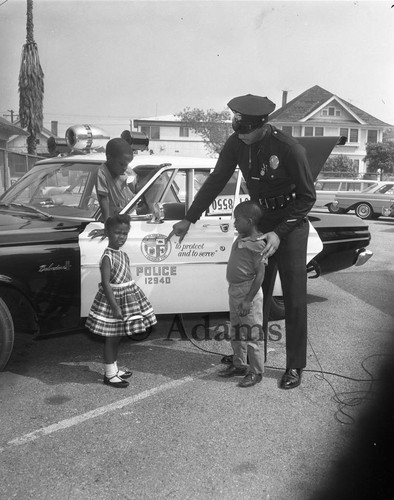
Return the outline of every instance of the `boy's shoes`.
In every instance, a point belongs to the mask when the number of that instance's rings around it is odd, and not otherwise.
[[[286,369],[286,370],[281,380],[280,384],[280,388],[285,389],[291,389],[296,387],[300,385],[301,381],[302,373],[302,369]]]
[[[106,385],[107,385],[118,388],[125,388],[129,386],[129,382],[125,381],[127,380],[120,379],[122,378],[117,375],[114,376],[109,378],[105,376],[104,377],[103,383]],[[113,379],[117,379],[117,381],[112,381]]]
[[[123,373],[123,370],[120,374],[119,370],[117,376],[120,378],[125,380],[126,379],[130,378],[132,376],[132,372],[127,370],[125,371]]]
[[[233,366],[235,365],[231,365],[226,368],[226,369],[219,372],[218,375],[221,377],[228,378],[236,376],[243,376],[246,374],[247,370],[246,368],[240,368]]]
[[[245,388],[250,387],[262,381],[262,374],[248,373],[239,383],[238,385]]]

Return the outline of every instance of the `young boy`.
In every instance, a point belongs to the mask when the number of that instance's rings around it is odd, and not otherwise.
[[[127,184],[127,177],[125,174],[128,164],[133,160],[133,151],[130,145],[122,138],[114,138],[109,141],[106,146],[106,153],[107,161],[99,167],[96,183],[96,190],[102,214],[101,218],[104,223],[108,217],[120,212],[120,211],[131,199],[133,195]]]
[[[229,296],[231,331],[231,343],[233,351],[233,364],[218,374],[222,377],[245,376],[239,383],[239,387],[250,387],[261,381],[264,369],[264,361],[260,346],[262,338],[263,312],[263,295],[261,287],[264,277],[267,260],[261,254],[265,246],[265,242],[257,228],[258,223],[262,216],[262,209],[257,203],[250,201],[240,203],[235,207],[234,216],[234,225],[239,235],[233,244],[227,267],[227,280],[229,284]],[[246,362],[249,358],[249,366]]]

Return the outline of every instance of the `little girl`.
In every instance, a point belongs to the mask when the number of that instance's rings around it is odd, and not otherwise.
[[[104,384],[123,389],[129,385],[127,378],[131,377],[132,372],[119,370],[117,366],[117,360],[120,338],[127,335],[145,332],[147,328],[157,323],[153,309],[145,295],[132,279],[129,256],[119,248],[125,244],[130,228],[130,219],[128,215],[121,215],[117,214],[107,219],[105,223],[105,232],[108,237],[108,246],[105,250],[100,260],[101,282],[86,322],[86,327],[94,333],[105,337],[104,356],[105,367]]]

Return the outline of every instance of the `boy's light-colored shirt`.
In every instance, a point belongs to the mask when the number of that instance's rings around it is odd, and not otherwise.
[[[239,236],[233,243],[227,267],[227,272],[226,277],[228,282],[234,284],[241,283],[247,281],[253,280],[257,272],[261,266],[267,264],[267,259],[262,257],[262,253],[267,243],[262,238],[262,233],[256,236],[242,238]]]
[[[121,175],[118,179],[114,179],[105,163],[104,163],[99,167],[96,184],[96,190],[98,194],[108,197],[109,203],[110,215],[120,211],[132,198],[133,194],[127,185],[127,175]]]

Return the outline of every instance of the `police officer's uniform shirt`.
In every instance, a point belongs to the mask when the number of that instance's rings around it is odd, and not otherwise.
[[[276,222],[272,229],[280,238],[284,237],[296,227],[307,215],[313,206],[316,198],[313,178],[308,162],[305,150],[296,140],[270,125],[261,141],[249,146],[240,140],[237,134],[232,134],[226,142],[221,152],[214,170],[201,188],[186,215],[186,219],[192,222],[196,222],[228,182],[235,169],[239,165],[248,188],[251,199],[258,202],[261,198],[272,198],[293,192],[296,198],[284,209],[275,212],[265,211],[263,218],[271,219]]]

